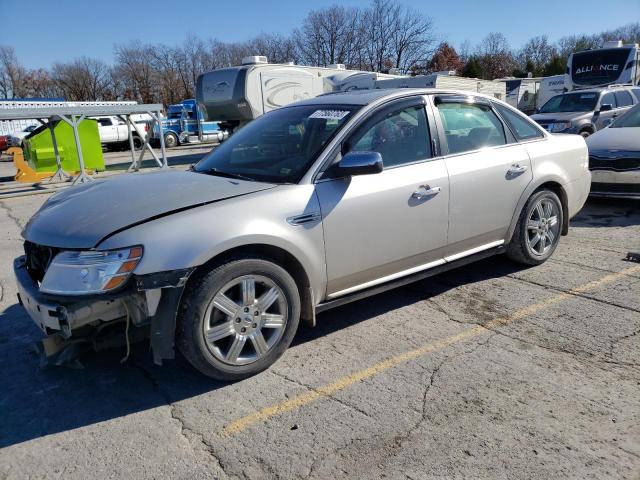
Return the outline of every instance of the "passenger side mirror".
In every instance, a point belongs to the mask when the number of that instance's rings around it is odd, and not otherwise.
[[[613,109],[612,104],[602,104],[600,108],[600,112],[604,112],[609,111]]]
[[[381,154],[377,152],[367,151],[361,151],[359,152],[350,152],[344,155],[338,164],[334,165],[331,170],[331,176],[336,177],[375,174],[379,173],[383,171],[383,160]]]

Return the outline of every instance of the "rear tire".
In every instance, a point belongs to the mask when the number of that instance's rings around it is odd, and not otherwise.
[[[511,260],[528,265],[539,265],[546,261],[554,252],[560,239],[563,222],[563,212],[562,205],[557,195],[552,191],[544,189],[536,192],[529,198],[520,215],[511,240],[507,248],[507,255]]]
[[[139,150],[143,148],[144,142],[140,137],[136,135],[137,136],[133,136],[133,140],[134,150]]]
[[[266,369],[278,360],[289,346],[297,330],[300,314],[300,295],[295,281],[286,270],[266,259],[236,257],[193,278],[188,284],[178,317],[177,346],[190,363],[203,374],[217,380],[232,381],[252,376]]]

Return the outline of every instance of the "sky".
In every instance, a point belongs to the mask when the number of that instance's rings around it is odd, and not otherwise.
[[[367,6],[367,0],[296,0],[263,1],[245,0],[223,1],[137,0],[0,0],[0,11],[5,18],[0,29],[0,44],[13,46],[21,63],[30,68],[49,67],[56,62],[65,62],[81,56],[90,56],[112,63],[114,45],[141,39],[143,43],[180,45],[190,33],[204,38],[217,38],[223,41],[242,41],[261,33],[288,33],[300,25],[308,11],[338,3],[345,6]],[[640,20],[640,0],[583,0],[579,1],[541,0],[523,2],[501,0],[455,1],[399,0],[404,4],[432,17],[439,39],[448,41],[457,48],[467,39],[474,46],[490,32],[502,32],[514,48],[519,48],[532,36],[546,34],[553,41],[565,35],[600,32]]]

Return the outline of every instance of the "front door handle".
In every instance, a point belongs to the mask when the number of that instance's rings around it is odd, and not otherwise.
[[[427,185],[421,185],[417,190],[412,193],[412,198],[419,200],[437,195],[441,191],[441,187],[437,186],[438,187],[430,187]]]
[[[510,175],[517,175],[523,173],[529,168],[525,165],[522,166],[518,164],[513,164],[509,169],[507,172]]]

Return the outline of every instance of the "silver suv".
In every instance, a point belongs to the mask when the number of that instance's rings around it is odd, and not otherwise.
[[[617,117],[625,112],[634,105],[640,102],[640,89],[636,87],[611,86],[607,88],[585,89],[577,90],[554,96],[545,103],[531,118],[551,133],[564,133],[579,134],[586,137],[607,126]]]
[[[63,348],[65,343],[102,345],[101,336],[124,340],[149,338],[156,363],[173,356],[174,341],[189,361],[204,374],[223,380],[239,379],[263,370],[279,358],[292,341],[300,319],[315,325],[317,312],[502,252],[520,263],[541,264],[554,252],[560,237],[568,232],[569,218],[578,212],[588,196],[590,181],[586,144],[580,136],[550,136],[516,109],[483,95],[431,89],[398,89],[326,95],[274,110],[245,126],[188,171],[162,171],[154,173],[124,175],[71,188],[50,198],[24,228],[25,254],[14,263],[21,302],[38,326],[56,339],[55,349]]]

